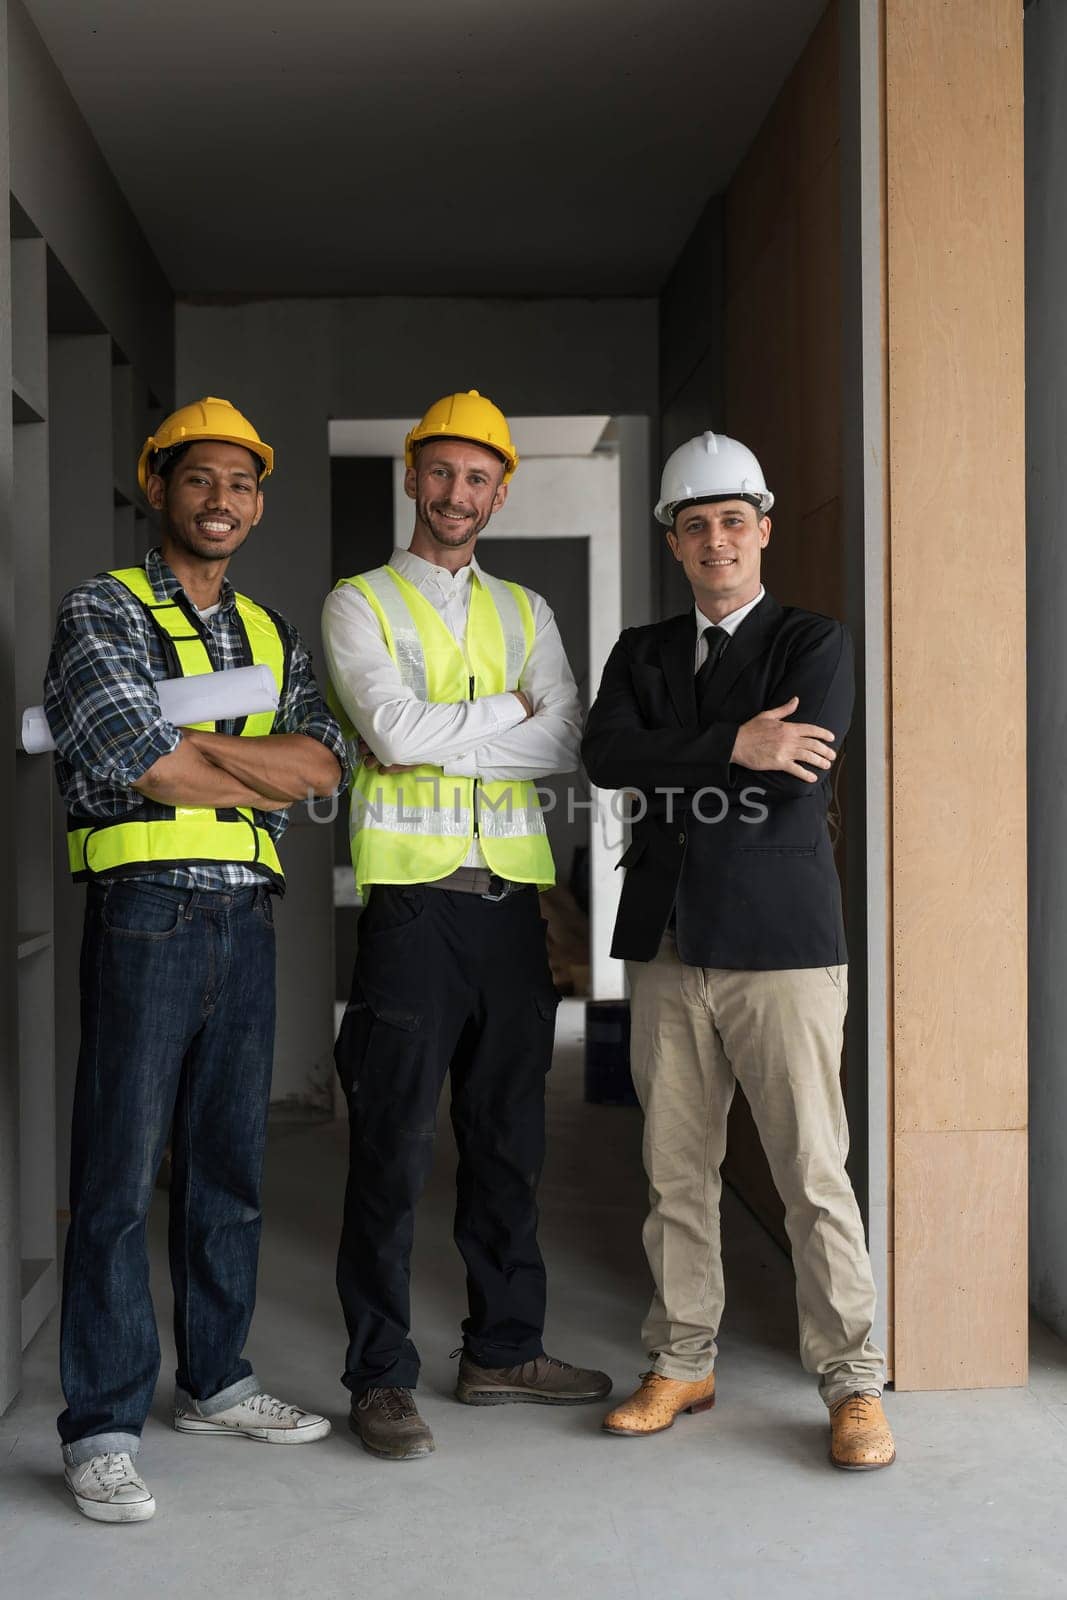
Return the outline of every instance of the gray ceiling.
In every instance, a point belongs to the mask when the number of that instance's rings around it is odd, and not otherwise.
[[[290,294],[641,294],[658,290],[708,197],[724,188],[823,9],[824,0],[431,0],[186,0],[174,7],[133,0],[25,0],[173,286],[181,293]]]

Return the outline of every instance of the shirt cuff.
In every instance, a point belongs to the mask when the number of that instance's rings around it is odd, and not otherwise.
[[[447,768],[448,775],[462,777],[477,778],[479,775],[478,750],[470,751],[466,756],[457,758],[449,762]]]
[[[517,726],[526,720],[527,714],[514,691],[506,691],[496,695],[480,697],[478,704],[483,705],[491,705],[498,720],[497,732],[508,730]]]
[[[162,721],[153,725],[128,742],[123,741],[120,751],[115,752],[121,758],[108,770],[107,779],[125,787],[130,787],[143,777],[159,759],[174,752],[181,742],[181,735],[173,724]]]
[[[348,746],[337,724],[332,719],[314,718],[294,731],[318,741],[334,755],[341,769],[338,784],[333,792],[339,794],[347,788],[352,768]]]

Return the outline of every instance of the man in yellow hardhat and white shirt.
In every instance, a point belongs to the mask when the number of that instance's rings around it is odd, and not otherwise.
[[[158,1374],[160,1353],[149,1283],[145,1222],[164,1145],[171,1135],[170,1244],[178,1366],[173,1421],[178,1431],[294,1445],[326,1436],[329,1420],[267,1395],[242,1351],[253,1311],[260,1230],[259,1191],[273,1055],[275,973],[272,900],[284,887],[277,849],[290,803],[335,791],[343,775],[344,741],[315,684],[307,652],[290,622],[232,590],[227,565],[263,515],[262,481],[273,468],[273,451],[229,401],[209,397],[175,411],[146,442],[139,461],[140,486],[159,517],[162,540],[141,565],[98,575],[73,589],[61,602],[45,687],[45,709],[56,746],[56,777],[67,809],[70,870],[88,885],[81,974],[82,1037],[73,1110],[70,1223],[64,1267],[60,1372],[67,1406],[59,1421],[68,1486],[79,1510],[94,1520],[131,1523],[152,1516],[156,1502],[134,1464]],[[156,685],[164,679],[248,665],[268,666],[279,685],[278,709],[199,729],[177,729],[161,712]]]
[[[370,1453],[395,1460],[425,1456],[435,1444],[413,1401],[420,1361],[409,1334],[409,1267],[414,1208],[430,1168],[438,1098],[447,1072],[459,1155],[455,1238],[467,1266],[468,1302],[456,1397],[467,1404],[595,1402],[611,1390],[610,1378],[544,1354],[545,1273],[536,1238],[536,1191],[543,1159],[545,1075],[551,1061],[556,1005],[536,891],[554,882],[554,866],[534,782],[576,768],[582,711],[552,612],[539,595],[486,574],[473,556],[478,536],[504,501],[518,460],[504,414],[474,390],[438,400],[407,437],[405,490],[416,506],[411,549],[395,550],[387,566],[340,583],[326,601],[322,635],[335,696],[360,739],[352,796],[352,855],[358,889],[365,900],[352,991],[335,1052],[350,1111],[351,1157],[337,1279],[349,1335],[344,1381],[352,1395],[351,1426]]]

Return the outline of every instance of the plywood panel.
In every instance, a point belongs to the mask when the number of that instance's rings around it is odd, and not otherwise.
[[[1007,1386],[1025,1383],[1027,1374],[1027,1143],[1024,1131],[967,1133],[909,1133],[899,1136],[896,1147],[895,1288],[894,1377],[899,1390]]]
[[[888,302],[891,541],[893,924],[895,1004],[896,1120],[898,1130],[1022,1129],[1026,1115],[1025,610],[1024,606],[1022,12],[1012,0],[886,0]],[[898,1275],[906,1272],[906,1255],[898,1241]]]

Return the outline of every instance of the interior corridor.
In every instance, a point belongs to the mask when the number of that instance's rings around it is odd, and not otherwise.
[[[794,1600],[861,1592],[870,1600],[1049,1600],[1067,1593],[1067,1541],[1061,1489],[1067,1467],[1067,1347],[1037,1328],[1030,1389],[889,1396],[900,1464],[889,1473],[845,1475],[827,1466],[825,1415],[796,1358],[791,1276],[785,1258],[729,1192],[724,1211],[729,1303],[720,1359],[721,1398],[715,1410],[648,1441],[612,1439],[599,1432],[600,1408],[463,1408],[450,1398],[464,1284],[450,1236],[453,1154],[444,1117],[433,1178],[421,1207],[414,1273],[414,1324],[424,1361],[420,1403],[437,1437],[437,1455],[408,1464],[373,1461],[348,1433],[340,1372],[343,1330],[331,1280],[347,1150],[343,1123],[277,1122],[269,1145],[259,1301],[249,1351],[268,1389],[332,1416],[335,1432],[325,1443],[282,1452],[240,1440],[183,1439],[168,1427],[171,1350],[165,1251],[166,1196],[159,1195],[149,1230],[164,1352],[162,1375],[140,1462],[160,1505],[153,1522],[117,1529],[78,1517],[63,1486],[53,1419],[59,1407],[55,1316],[28,1350],[22,1396],[0,1422],[0,1560],[6,1594],[62,1600],[150,1590],[156,1597],[261,1594],[297,1599],[492,1596],[494,1600],[751,1600]],[[543,1190],[542,1238],[551,1278],[547,1349],[609,1370],[621,1395],[641,1367],[637,1330],[648,1290],[639,1234],[644,1204],[638,1111],[587,1106],[582,1099],[582,1003],[563,1001],[549,1096],[549,1154]]]

